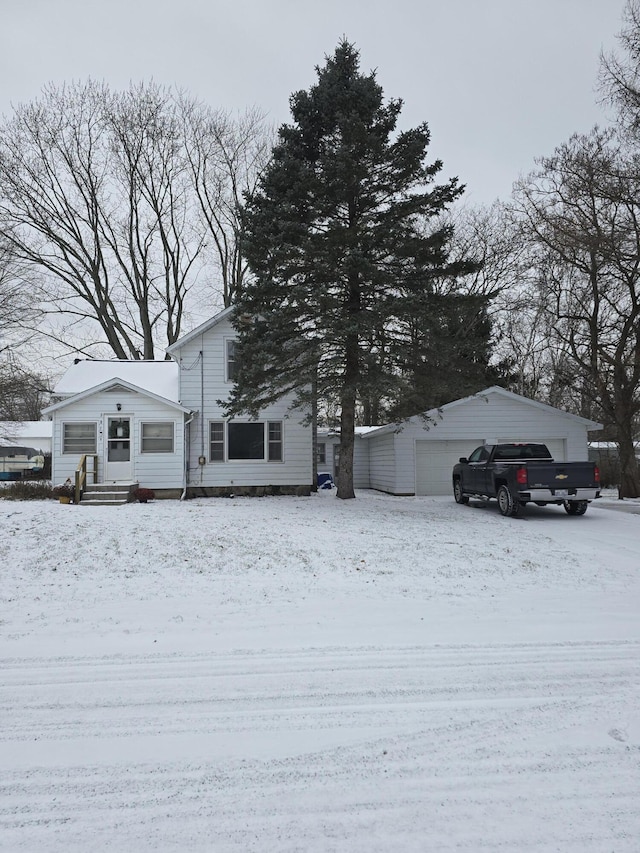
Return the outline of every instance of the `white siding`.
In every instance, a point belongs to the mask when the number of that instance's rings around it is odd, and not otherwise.
[[[369,444],[370,484],[370,488],[391,493],[396,493],[396,456],[394,450],[394,432],[388,432],[381,435],[365,439]]]
[[[354,467],[353,471],[354,483],[354,488],[370,488],[369,457],[369,443],[364,439],[356,435],[354,445]]]
[[[369,462],[369,443],[356,433],[354,441],[354,488],[364,489],[370,487]],[[334,462],[334,448],[340,445],[340,438],[336,435],[328,436],[319,431],[318,442],[325,443],[326,453],[326,464],[318,464],[318,472],[326,472],[331,473],[335,480],[337,472]]]
[[[67,422],[89,422],[97,424],[98,481],[103,483],[106,446],[104,434],[104,421],[106,416],[127,416],[131,418],[131,440],[132,480],[152,489],[171,488],[181,488],[183,484],[183,413],[172,407],[141,394],[121,390],[117,392],[105,391],[88,396],[79,401],[63,407],[54,413],[52,461],[52,482],[62,483],[68,478],[74,479],[76,469],[82,454],[68,454],[62,453],[63,424]],[[171,421],[174,425],[174,453],[144,454],[140,453],[141,425],[142,421]],[[116,410],[118,402],[122,407],[121,413]]]
[[[181,347],[175,354],[180,363],[180,402],[184,406],[199,413],[190,426],[189,483],[192,487],[310,486],[313,478],[311,429],[299,423],[305,413],[289,410],[289,400],[284,399],[260,412],[260,421],[281,421],[283,426],[283,461],[275,462],[249,460],[222,462],[209,462],[209,422],[225,420],[223,410],[217,401],[226,399],[232,387],[226,380],[226,341],[236,335],[229,319],[224,319]],[[249,421],[247,416],[235,418],[236,421]],[[204,465],[199,464],[199,456],[207,460]]]
[[[469,442],[468,452],[483,442],[506,439],[510,441],[539,441],[548,444],[553,455],[565,454],[563,461],[580,461],[588,459],[587,430],[581,422],[561,412],[532,405],[529,401],[509,398],[497,393],[491,393],[475,397],[445,409],[429,423],[419,417],[413,418],[397,432],[388,431],[376,436],[374,432],[369,439],[371,443],[371,487],[397,494],[416,494],[416,442],[441,441]],[[390,439],[394,445],[393,461],[388,458]],[[395,478],[391,469],[395,465]]]

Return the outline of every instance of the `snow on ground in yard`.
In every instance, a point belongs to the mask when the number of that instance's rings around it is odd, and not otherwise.
[[[261,851],[368,851],[637,851],[640,845],[640,506],[609,500],[592,504],[584,517],[568,517],[560,507],[527,507],[523,519],[503,519],[494,503],[457,506],[451,498],[396,498],[366,491],[343,503],[329,491],[307,498],[220,499],[132,504],[117,508],[64,506],[54,502],[0,502],[1,628],[0,739],[0,851]]]

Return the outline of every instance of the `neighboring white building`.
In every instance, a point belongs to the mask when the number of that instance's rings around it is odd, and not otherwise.
[[[0,480],[18,479],[33,474],[40,475],[45,467],[45,455],[50,453],[51,445],[52,423],[48,421],[40,422],[24,421],[22,422],[0,422]]]
[[[28,421],[12,422],[2,421],[0,425],[0,444],[7,446],[16,445],[35,449],[41,454],[51,453],[52,429],[52,421]]]
[[[334,480],[337,478],[340,442],[340,433],[339,429],[320,427],[317,433],[318,465],[318,474],[325,472],[331,474]],[[354,488],[370,488],[369,454],[370,444],[364,440],[367,434],[379,428],[377,427],[363,426],[355,428],[354,449],[354,466],[353,470],[354,482]]]

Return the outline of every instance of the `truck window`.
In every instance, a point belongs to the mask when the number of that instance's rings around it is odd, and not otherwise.
[[[489,451],[486,447],[482,446],[474,450],[474,451],[469,458],[469,463],[478,462],[484,462],[488,460],[489,456]]]

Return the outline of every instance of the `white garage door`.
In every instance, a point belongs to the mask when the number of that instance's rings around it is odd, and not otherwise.
[[[469,456],[474,449],[483,443],[483,438],[464,440],[432,440],[416,440],[416,495],[452,495],[452,469],[461,456]]]
[[[429,496],[440,495],[448,495],[452,493],[452,468],[462,456],[468,457],[474,449],[484,443],[484,439],[426,441],[422,440],[416,441],[416,494]],[[562,461],[566,459],[565,441],[561,439],[526,439],[532,441],[545,443],[555,460]],[[507,443],[524,441],[525,439],[498,438],[498,443]]]

